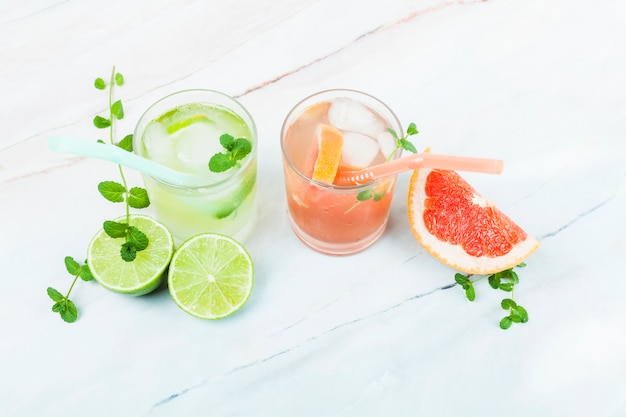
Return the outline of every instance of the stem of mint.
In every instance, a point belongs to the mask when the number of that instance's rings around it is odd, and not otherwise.
[[[113,66],[110,78],[109,87],[109,96],[108,100],[109,106],[109,119],[111,123],[109,130],[109,141],[111,145],[115,145],[114,140],[114,126],[113,119],[114,121],[113,106],[114,105],[113,98],[113,90],[116,83],[116,68],[117,67]],[[127,188],[127,183],[122,166],[118,163],[118,169],[122,180],[122,184],[126,190]],[[130,222],[130,213],[129,209],[128,198],[126,198],[126,223],[129,224]],[[118,120],[122,120],[123,116],[118,118]],[[123,80],[119,85],[119,86],[123,85]],[[121,100],[119,102],[120,107],[121,109]]]
[[[137,208],[143,208],[148,207],[150,203],[146,190],[142,188],[136,187],[129,189],[122,166],[118,164],[118,169],[122,183],[118,183],[114,181],[103,181],[98,186],[99,192],[108,200],[112,202],[125,202],[125,223],[106,221],[103,225],[104,230],[111,238],[124,238],[125,242],[121,245],[120,254],[123,260],[129,262],[136,259],[136,253],[147,248],[149,243],[147,236],[137,228],[130,225],[130,207]],[[124,83],[124,76],[117,72],[114,65],[108,83],[101,78],[95,79],[94,86],[98,89],[102,90],[108,87],[108,119],[97,115],[94,119],[94,125],[98,128],[104,128],[108,129],[110,145],[115,146],[114,135],[115,120],[121,120],[124,116],[124,110],[121,100],[114,101],[114,88],[117,84],[120,88]],[[128,135],[116,145],[132,153],[132,135]]]
[[[404,149],[416,154],[418,152],[412,142],[408,138],[419,133],[416,127],[415,123],[410,123],[405,136],[399,137],[398,133],[392,128],[388,127],[387,130],[396,140],[396,146],[386,159],[385,162],[389,162],[400,149]],[[348,214],[363,202],[371,198],[375,201],[380,201],[384,195],[384,193],[378,192],[372,193],[372,191],[367,190],[360,192],[357,196],[357,202],[343,213]]]
[[[413,153],[417,153],[417,150],[411,141],[408,139],[410,136],[417,135],[419,132],[416,127],[416,123],[410,123],[407,129],[406,136],[400,137],[396,131],[391,128],[387,128],[388,132],[396,139],[396,146],[395,148],[386,159],[386,162],[389,162],[397,152],[398,150],[403,149],[407,150]]]
[[[98,184],[98,190],[105,199],[112,202],[125,202],[125,223],[120,223],[113,221],[104,221],[103,228],[108,235],[113,238],[125,237],[125,243],[121,246],[120,255],[126,261],[133,261],[136,257],[136,252],[146,249],[149,243],[147,236],[138,229],[130,225],[130,207],[137,208],[143,208],[148,207],[150,203],[146,190],[139,187],[128,188],[127,182],[122,167],[118,164],[118,169],[122,180],[121,184],[114,181],[103,181]],[[113,90],[115,85],[120,86],[124,85],[124,76],[117,72],[114,65],[108,83],[102,78],[95,78],[94,87],[99,90],[104,90],[109,86],[108,97],[108,119],[97,114],[93,120],[94,126],[99,129],[109,129],[108,133],[110,145],[102,146],[117,146],[132,153],[132,134],[126,135],[119,143],[115,144],[114,139],[114,119],[121,120],[124,116],[124,110],[121,100],[113,101]],[[78,311],[75,305],[69,297],[79,277],[85,281],[94,280],[86,260],[82,266],[68,255],[65,259],[66,269],[74,278],[66,295],[51,287],[47,287],[47,294],[54,301],[52,311],[59,314],[64,321],[71,323],[77,320]],[[103,140],[97,141],[104,144]]]
[[[52,287],[47,287],[47,293],[54,303],[52,307],[52,311],[60,314],[60,316],[66,323],[71,323],[77,320],[78,315],[78,311],[75,305],[69,298],[70,295],[78,278],[80,278],[85,281],[89,281],[93,280],[93,276],[87,264],[81,265],[70,256],[66,256],[64,260],[67,272],[74,276],[73,282],[65,295],[64,295]]]

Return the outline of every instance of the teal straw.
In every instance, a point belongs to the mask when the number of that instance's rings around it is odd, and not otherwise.
[[[48,146],[50,150],[63,153],[67,153],[100,159],[107,160],[138,171],[151,176],[172,185],[184,187],[200,187],[207,184],[207,180],[201,176],[193,174],[176,171],[167,167],[123,149],[117,146],[103,143],[91,142],[58,135],[51,135],[48,140]]]

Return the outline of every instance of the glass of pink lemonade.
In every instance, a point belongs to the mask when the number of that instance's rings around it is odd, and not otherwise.
[[[396,150],[396,140],[387,129],[402,133],[401,124],[391,109],[375,97],[359,91],[338,89],[319,92],[306,98],[297,104],[286,117],[281,132],[281,144],[289,219],[294,233],[308,247],[329,255],[349,255],[366,249],[379,239],[386,227],[395,184],[396,175],[364,183],[337,184],[339,173],[373,166],[399,157],[402,150]],[[339,160],[336,173],[331,169],[330,178],[324,168],[323,161],[328,149],[324,146],[331,141],[339,155],[331,158]]]

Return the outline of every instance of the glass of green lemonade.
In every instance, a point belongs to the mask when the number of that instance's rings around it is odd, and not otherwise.
[[[248,111],[235,99],[218,91],[197,89],[177,92],[162,98],[147,109],[138,122],[133,136],[133,151],[139,155],[178,171],[198,175],[205,179],[202,183],[186,186],[172,185],[143,173],[143,179],[158,220],[165,224],[173,235],[177,245],[191,237],[204,232],[214,232],[230,236],[242,242],[249,236],[256,220],[257,131],[254,121]],[[226,134],[236,140],[243,138],[250,142],[249,153],[236,161],[233,166],[221,172],[215,172],[208,167],[212,156],[219,153],[229,154],[221,139]]]

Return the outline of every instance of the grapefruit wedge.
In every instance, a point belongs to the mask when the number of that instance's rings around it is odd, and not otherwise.
[[[321,124],[318,128],[316,132],[318,148],[317,158],[314,165],[312,179],[328,184],[332,184],[337,173],[341,159],[343,144],[343,136],[341,131],[334,127],[329,125]]]
[[[426,251],[445,264],[463,273],[485,275],[509,269],[521,263],[538,248],[539,242],[528,234],[490,202],[477,193],[475,189],[454,171],[433,169],[420,169],[414,171],[410,180],[408,200],[408,217],[414,236]]]

